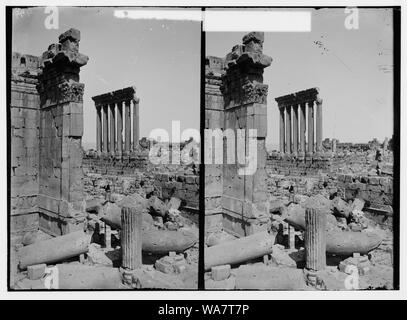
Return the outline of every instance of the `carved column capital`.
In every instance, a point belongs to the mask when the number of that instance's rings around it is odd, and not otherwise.
[[[267,103],[268,85],[265,84],[248,82],[242,86],[244,96],[243,101],[243,103],[258,103],[265,104]]]
[[[57,85],[58,93],[57,95],[59,104],[60,103],[69,102],[83,102],[84,84],[76,82],[70,82],[66,81]]]

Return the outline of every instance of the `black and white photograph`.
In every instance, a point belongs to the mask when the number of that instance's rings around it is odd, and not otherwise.
[[[48,289],[197,289],[198,271],[198,255],[199,167],[194,160],[199,156],[200,42],[201,25],[199,21],[149,19],[148,15],[160,14],[154,10],[96,7],[36,7],[32,8],[13,8],[10,122],[11,161],[10,166],[10,290]]]
[[[286,9],[272,10],[286,14],[286,18],[301,21],[306,17],[312,22],[308,29],[284,32],[206,32],[205,107],[205,160],[205,258],[205,288],[230,290],[312,290],[393,289],[393,215],[398,215],[393,206],[394,144],[393,109],[393,8],[322,8]]]

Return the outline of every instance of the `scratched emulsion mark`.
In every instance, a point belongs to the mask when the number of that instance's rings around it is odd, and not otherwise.
[[[352,72],[352,71],[348,65],[337,55],[325,45],[322,41],[323,40],[314,40],[313,42],[316,46],[321,52],[321,55],[327,54],[329,53],[335,57],[348,71]],[[321,35],[321,39],[322,38],[325,36]]]

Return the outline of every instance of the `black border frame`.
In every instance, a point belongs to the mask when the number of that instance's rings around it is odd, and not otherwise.
[[[393,125],[393,141],[394,163],[393,188],[393,208],[395,213],[393,217],[393,290],[400,290],[400,284],[400,172],[400,123],[401,103],[400,99],[401,89],[401,78],[400,74],[401,62],[401,6],[355,6],[359,8],[368,9],[393,8],[393,58],[394,62],[393,75],[393,114],[394,118]],[[38,6],[5,6],[6,19],[5,24],[6,46],[6,104],[7,148],[7,209],[10,209],[11,181],[11,142],[11,114],[9,106],[11,102],[11,70],[12,48],[12,9],[17,8],[29,8]],[[196,290],[180,289],[142,289],[137,291],[201,291],[199,290],[225,292],[225,290],[204,289],[204,253],[205,219],[203,212],[205,203],[205,182],[204,149],[201,142],[200,162],[199,197],[199,243],[198,282],[198,286]],[[331,8],[345,8],[345,6],[226,6],[128,6],[132,8],[199,9],[203,12],[207,9],[272,9],[285,8],[289,9],[302,8],[312,8],[316,9]],[[201,68],[200,73],[201,77],[200,86],[200,133],[203,138],[205,123],[205,69],[206,47],[206,34],[203,28],[203,21],[201,21]],[[10,225],[11,219],[7,210],[7,292],[33,292],[50,291],[45,289],[32,289],[18,290],[10,288]],[[110,289],[103,290],[95,289],[58,289],[57,291],[135,291],[130,289],[126,290]],[[74,6],[77,7],[129,7],[125,6],[85,6]],[[63,8],[72,6],[59,6]],[[233,292],[238,290],[229,290]]]

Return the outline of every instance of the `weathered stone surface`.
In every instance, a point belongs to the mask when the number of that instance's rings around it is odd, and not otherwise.
[[[306,267],[311,270],[315,270],[316,271],[321,270],[326,267],[326,219],[327,215],[323,212],[317,209],[311,208],[307,208],[305,217],[306,223],[304,241],[306,253]]]
[[[272,251],[270,255],[271,257],[270,263],[274,266],[277,267],[283,267],[296,268],[297,266],[296,261],[290,257],[289,253],[285,250],[283,246],[279,245],[273,245]]]
[[[336,197],[331,203],[333,211],[334,214],[340,216],[347,218],[350,214],[352,209],[351,208],[344,200],[339,197]]]
[[[259,290],[304,290],[307,288],[303,272],[301,269],[277,267],[270,267],[263,264],[258,264],[254,265],[243,265],[238,268],[236,274],[236,289],[241,290],[248,290],[252,289]]]
[[[48,233],[59,234],[70,231],[65,225],[78,223],[85,216],[80,214],[85,209],[81,204],[83,197],[82,182],[83,178],[81,165],[82,161],[81,139],[83,132],[82,100],[84,85],[78,82],[80,67],[87,63],[87,57],[78,52],[79,48],[80,32],[74,29],[70,29],[60,37],[60,43],[50,46],[41,58],[27,55],[14,54],[13,59],[12,116],[12,155],[13,173],[12,177],[13,197],[18,194],[16,206],[11,209],[18,212],[22,210],[36,212],[40,211],[42,215],[49,215],[48,219],[52,220],[58,215],[60,230],[56,231],[58,223],[43,224],[42,228],[49,228]],[[36,205],[26,208],[21,205],[27,196],[37,196],[39,200]],[[45,199],[53,199],[54,205]]]
[[[226,279],[229,277],[231,269],[231,266],[229,265],[222,265],[218,266],[215,266],[211,268],[211,275],[213,280],[217,281],[221,281]]]
[[[36,265],[31,265],[27,267],[27,271],[28,277],[30,280],[35,280],[39,279],[43,277],[45,273],[46,264],[38,264]]]
[[[77,264],[59,264],[57,265],[59,277],[59,287],[56,289],[63,289],[67,290],[72,289],[92,290],[115,289],[123,289],[127,288],[122,285],[119,269],[103,266],[87,266],[79,263]]]
[[[81,231],[77,231],[70,234],[35,243],[24,247],[19,250],[19,268],[23,270],[27,268],[27,266],[44,263],[53,263],[77,256],[88,251],[88,247],[90,243],[90,236]]]
[[[187,262],[182,254],[177,254],[174,252],[170,252],[168,256],[165,256],[157,260],[156,261],[154,267],[159,271],[168,274],[181,273],[186,270],[186,266]]]
[[[352,211],[355,210],[362,211],[364,207],[365,203],[365,201],[361,199],[357,198],[355,198],[351,206]]]
[[[305,214],[306,208],[305,210],[304,206],[292,203],[287,207],[286,216],[283,217],[289,224],[299,229],[304,230],[305,230]],[[337,224],[337,222],[335,218],[330,212],[330,210],[326,211],[322,211],[323,209],[320,211],[325,212],[325,213],[327,217],[327,228],[330,229],[335,228]]]
[[[259,232],[248,236],[231,241],[224,242],[220,244],[205,249],[205,270],[209,270],[213,266],[228,264],[235,264],[244,262],[256,258],[260,257],[271,252],[275,237],[265,232]]]
[[[142,212],[133,207],[134,208],[123,207],[121,210],[121,238],[122,260],[122,267],[124,268],[133,270],[141,267],[142,263],[142,235],[143,237],[142,228],[143,221],[142,216]]]
[[[326,251],[329,253],[347,255],[354,253],[366,254],[379,246],[382,242],[382,238],[378,234],[371,232],[361,232],[331,231],[326,233]]]
[[[211,232],[208,236],[206,240],[206,243],[208,247],[209,247],[220,244],[227,241],[231,241],[237,239],[234,236],[227,233],[223,231],[219,231],[215,232]]]

